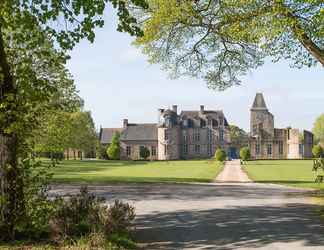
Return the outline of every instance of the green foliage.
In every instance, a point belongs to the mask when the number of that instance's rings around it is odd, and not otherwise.
[[[69,199],[57,198],[55,202],[58,204],[57,209],[52,219],[51,224],[52,229],[56,233],[55,237],[57,240],[61,239],[70,238],[75,239],[83,235],[96,236],[92,240],[98,243],[96,245],[103,245],[106,241],[103,239],[108,239],[121,247],[126,247],[130,245],[129,235],[133,227],[133,222],[135,218],[135,209],[128,204],[117,200],[110,206],[104,205],[105,199],[96,197],[93,195],[89,194],[87,187],[82,187],[79,194],[71,196]]]
[[[313,126],[313,130],[312,131],[315,137],[315,140],[324,144],[324,114],[321,114],[316,120]]]
[[[49,222],[51,214],[55,211],[55,205],[48,199],[47,194],[48,189],[47,185],[52,176],[53,175],[48,173],[48,167],[42,166],[41,162],[27,159],[19,163],[19,168],[24,178],[20,179],[16,184],[15,190],[21,190],[21,192],[17,192],[17,194],[24,194],[19,199],[19,203],[17,203],[17,207],[13,209],[2,209],[0,219],[0,240],[8,240],[11,236],[11,230],[13,230],[14,234],[21,238],[30,239],[38,239],[49,234]],[[5,194],[1,196],[1,207],[4,208],[8,207],[10,196]],[[8,219],[14,220],[14,228],[12,229],[8,228]]]
[[[120,134],[119,132],[115,132],[112,138],[111,144],[108,146],[107,150],[107,154],[110,160],[111,159],[115,160],[119,159],[120,155]]]
[[[150,156],[150,152],[148,148],[143,146],[141,147],[140,148],[140,157],[144,159],[145,160]]]
[[[99,159],[108,159],[107,151],[105,147],[101,144],[99,140],[97,140],[96,145],[96,158]]]
[[[230,130],[230,134],[231,144],[234,145],[242,147],[247,145],[248,137],[247,133],[242,129],[234,125],[231,125],[229,126]]]
[[[251,155],[249,147],[244,147],[240,149],[240,158],[244,161],[246,161],[250,159]]]
[[[142,25],[144,36],[137,39],[136,44],[142,48],[144,53],[148,55],[150,63],[159,63],[175,77],[186,75],[193,77],[205,79],[209,87],[214,89],[223,90],[231,86],[240,84],[243,76],[251,70],[262,65],[266,57],[270,57],[275,62],[281,59],[290,59],[295,67],[312,66],[319,62],[324,66],[323,39],[323,30],[324,16],[322,0],[278,1],[235,0],[209,1],[147,0],[150,8],[140,11],[136,8],[133,12]]]
[[[227,156],[226,157],[226,153],[225,151],[221,149],[217,149],[215,153],[215,159],[220,162],[224,162],[225,161]]]
[[[316,158],[322,157],[324,152],[323,153],[323,148],[319,145],[314,145],[312,149],[313,156]]]

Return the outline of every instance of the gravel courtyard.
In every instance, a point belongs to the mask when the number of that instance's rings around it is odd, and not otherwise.
[[[136,207],[137,216],[135,237],[144,249],[252,249],[324,249],[324,227],[321,223],[316,212],[317,206],[310,204],[311,199],[306,196],[303,190],[268,184],[244,183],[213,183],[206,184],[118,184],[103,186],[91,186],[90,191],[105,197],[111,201],[118,198],[131,203]],[[52,193],[63,195],[78,192],[78,186],[67,186],[62,185],[53,187]]]

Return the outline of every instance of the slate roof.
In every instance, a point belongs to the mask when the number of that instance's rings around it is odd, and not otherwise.
[[[256,93],[256,94],[251,110],[267,110],[267,109],[264,98],[262,93]]]
[[[128,126],[122,131],[121,135],[120,140],[125,141],[137,141],[158,140],[158,135],[157,124],[155,123],[145,123],[141,124],[128,124]]]
[[[114,134],[114,133],[118,132],[122,132],[123,128],[102,128],[100,132],[100,140],[101,144],[107,144],[111,143],[112,138]]]

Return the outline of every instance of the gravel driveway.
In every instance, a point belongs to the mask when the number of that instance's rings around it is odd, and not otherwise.
[[[255,249],[282,249],[286,250],[293,249],[324,249],[324,229],[316,212],[317,206],[311,204],[304,191],[270,184],[242,183],[213,183],[209,184],[121,184],[102,186],[91,186],[90,191],[105,197],[111,201],[116,198],[128,201],[136,207],[137,216],[135,237],[144,249]],[[77,192],[78,186],[54,186],[52,193],[62,195]]]

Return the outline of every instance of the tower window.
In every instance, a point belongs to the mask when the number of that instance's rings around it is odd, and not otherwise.
[[[164,139],[167,140],[169,139],[169,131],[165,130],[164,133]]]
[[[272,144],[267,144],[267,153],[268,155],[272,155]]]
[[[279,154],[282,155],[283,153],[283,142],[281,141],[279,141]]]
[[[256,155],[259,155],[260,153],[260,144],[257,143],[255,146]]]

